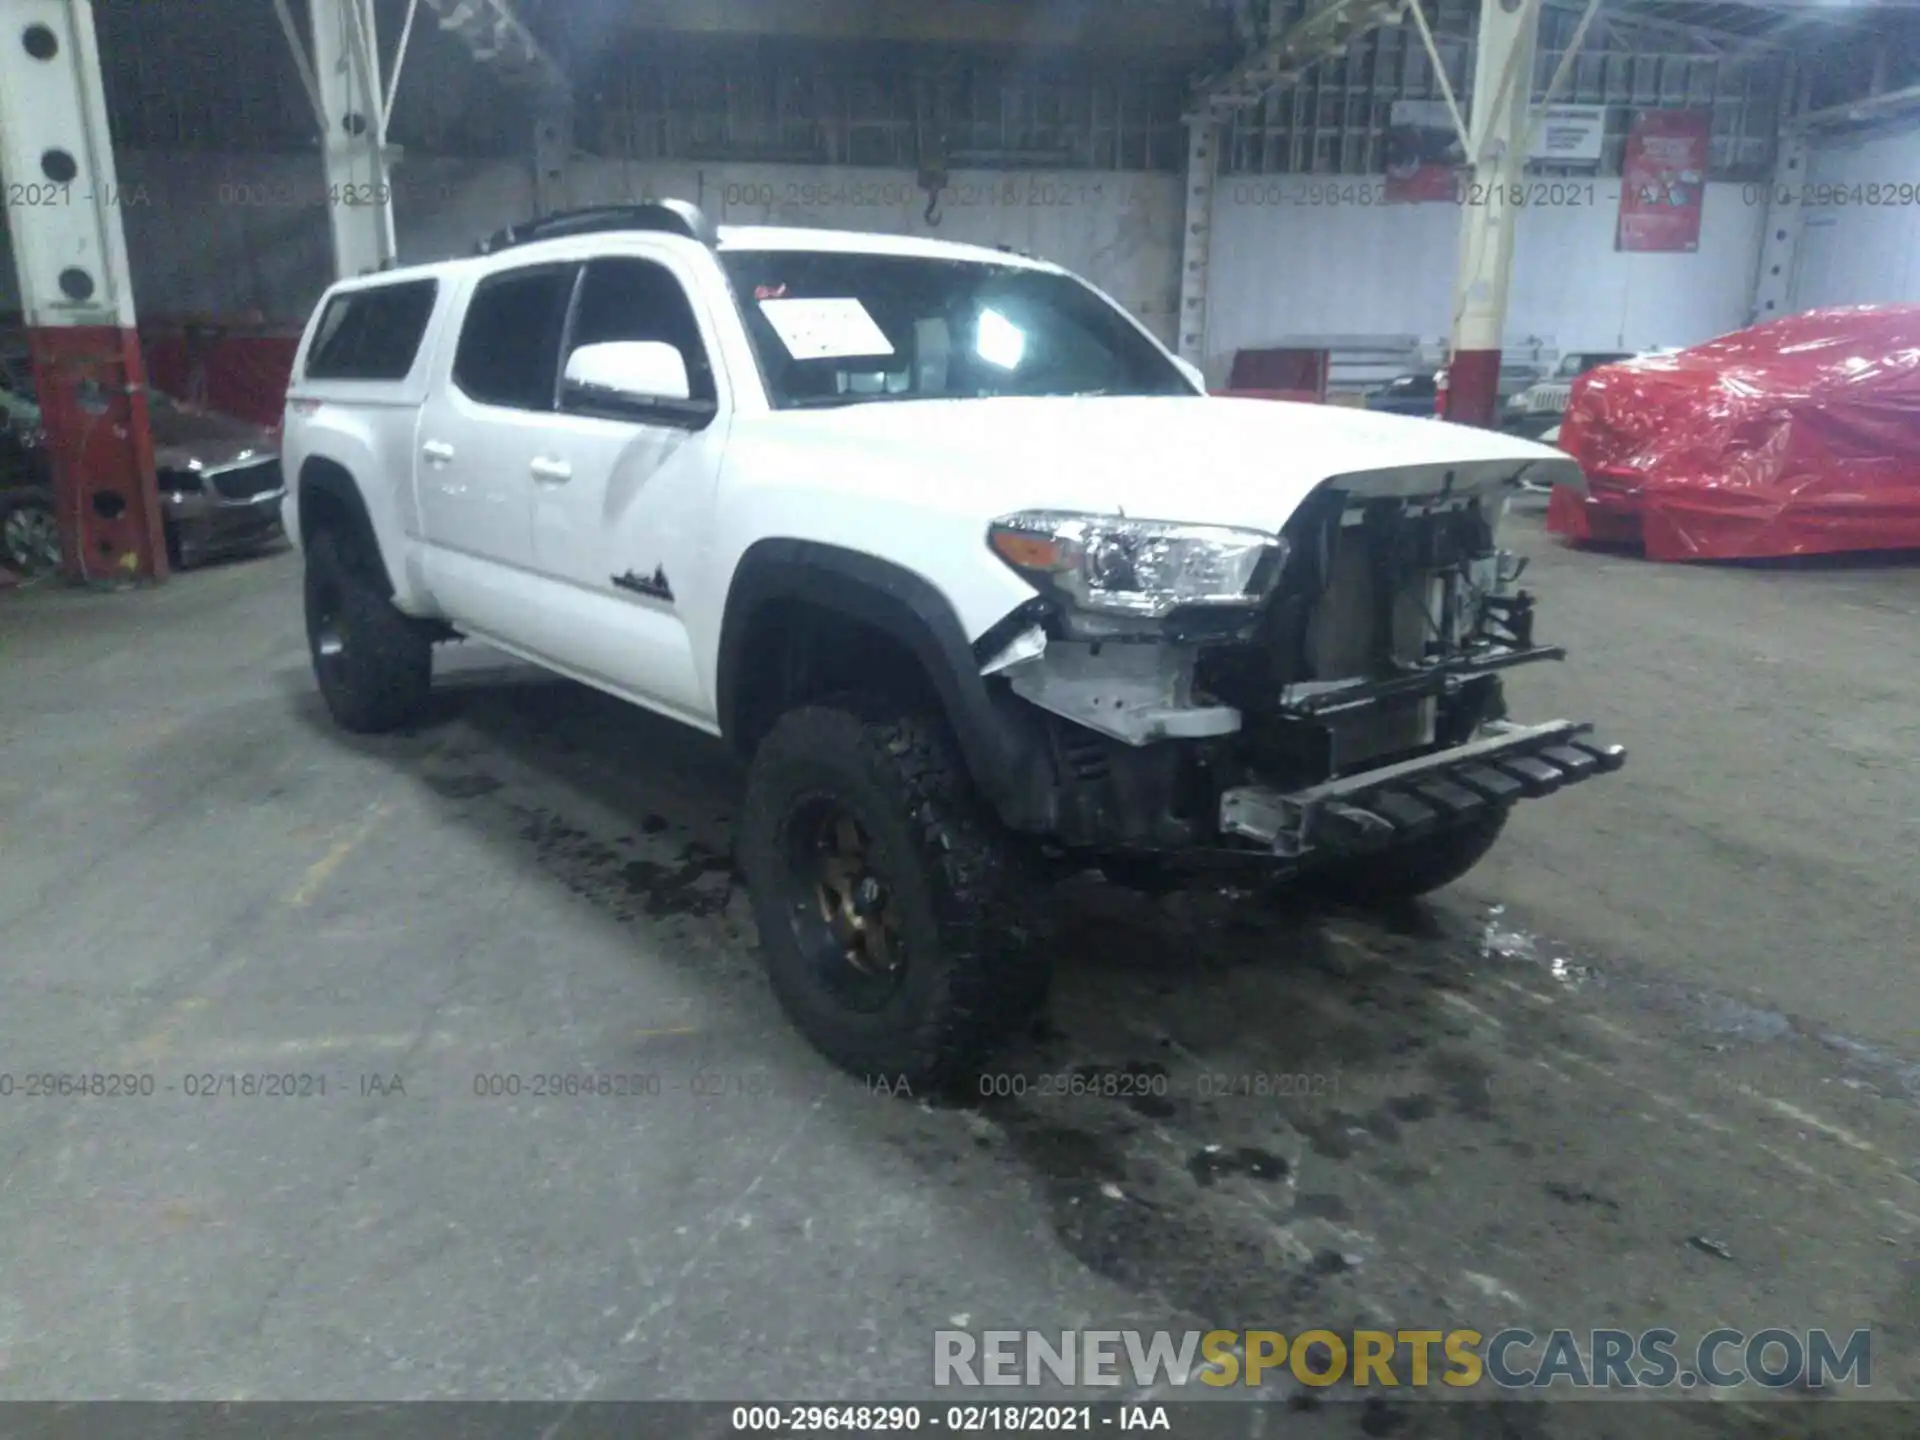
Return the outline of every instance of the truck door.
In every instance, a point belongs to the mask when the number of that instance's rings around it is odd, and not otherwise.
[[[727,427],[710,355],[714,352],[671,256],[621,255],[587,262],[561,350],[560,409],[566,421],[540,455],[533,504],[533,562],[546,586],[539,607],[543,624],[552,626],[542,649],[583,678],[617,689],[690,723],[709,726],[713,708],[699,683],[690,637],[678,609],[703,545]],[[588,345],[647,342],[672,346],[685,363],[687,401],[617,405],[564,381],[567,359]]]
[[[567,422],[557,412],[557,368],[561,338],[579,266],[575,261],[533,265],[495,272],[475,283],[444,373],[436,376],[420,416],[414,460],[429,585],[451,616],[480,635],[524,647],[520,632],[534,599],[532,517],[538,483],[536,462],[551,449],[553,433]]]

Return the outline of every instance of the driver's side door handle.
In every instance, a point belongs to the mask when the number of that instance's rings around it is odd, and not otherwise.
[[[454,447],[449,443],[438,441],[426,441],[421,448],[423,457],[430,463],[436,465],[443,465],[451,462],[455,455]]]
[[[548,483],[563,483],[570,479],[572,474],[571,467],[565,461],[545,458],[535,458],[530,465],[530,472],[536,480]]]

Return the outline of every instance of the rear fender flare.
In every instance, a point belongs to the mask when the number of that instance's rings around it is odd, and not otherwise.
[[[308,458],[301,467],[296,493],[298,530],[303,546],[309,543],[315,516],[328,512],[344,517],[344,525],[354,542],[355,551],[370,576],[377,578],[389,598],[394,594],[394,584],[379,543],[378,533],[354,475],[337,462],[317,456]]]

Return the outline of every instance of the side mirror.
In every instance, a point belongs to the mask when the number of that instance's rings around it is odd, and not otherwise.
[[[1174,362],[1179,369],[1200,392],[1205,393],[1207,388],[1204,374],[1200,367],[1180,356],[1174,356]]]
[[[691,400],[691,383],[683,355],[674,345],[655,341],[601,343],[582,346],[569,355],[563,378],[566,389],[586,391],[582,399],[637,403],[683,403]]]

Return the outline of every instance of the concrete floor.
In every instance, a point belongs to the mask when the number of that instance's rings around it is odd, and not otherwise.
[[[1516,714],[1595,717],[1634,753],[1627,772],[1526,807],[1483,869],[1429,905],[1395,917],[1272,912],[1215,892],[1151,902],[1091,885],[1073,888],[1053,1024],[1005,1059],[1029,1094],[961,1110],[866,1094],[795,1039],[767,994],[725,854],[738,775],[713,743],[464,646],[447,656],[444,715],[413,737],[363,743],[330,728],[313,691],[300,634],[296,559],[286,553],[184,576],[159,592],[107,597],[41,589],[0,597],[0,1064],[15,1092],[0,1099],[0,1398],[926,1397],[934,1328],[1433,1326],[1875,1327],[1875,1392],[1914,1394],[1920,1192],[1913,1168],[1920,995],[1912,921],[1920,800],[1920,571],[1871,563],[1695,570],[1563,550],[1524,515],[1514,522],[1551,637],[1574,658],[1516,679]],[[1171,1104],[1040,1094],[1047,1076],[1130,1061],[1165,1067]],[[152,1094],[26,1099],[27,1076],[44,1071],[151,1076]],[[632,1075],[652,1096],[532,1098],[535,1075]],[[326,1093],[275,1099],[226,1092],[233,1075],[295,1074]],[[1310,1076],[1311,1099],[1202,1093],[1269,1074]],[[1355,1406],[1290,1419],[1288,1434],[1346,1435]],[[1264,1155],[1251,1174],[1212,1174],[1207,1145]],[[1725,1406],[1690,1406],[1687,1433],[1735,1434]],[[519,1098],[475,1094],[484,1076],[522,1076]],[[1431,1405],[1391,1434],[1434,1433]],[[1593,1407],[1558,1407],[1556,1437]]]

